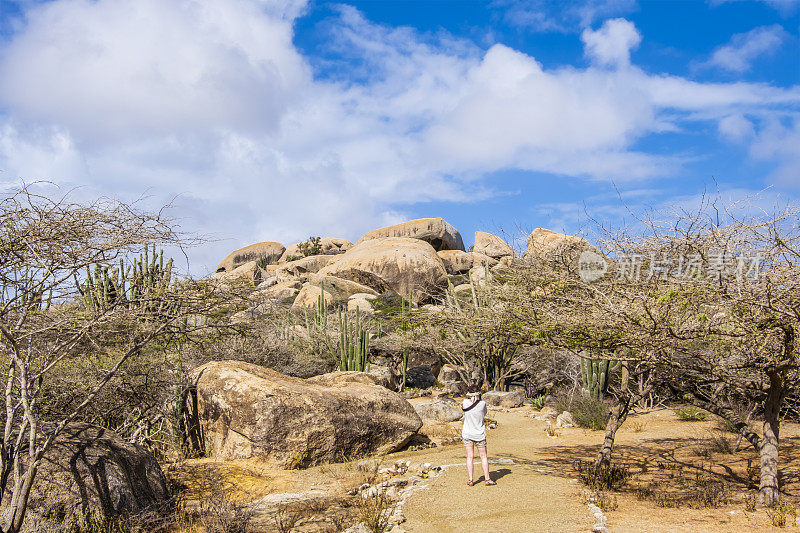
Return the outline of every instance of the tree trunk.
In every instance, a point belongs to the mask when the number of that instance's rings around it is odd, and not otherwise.
[[[606,468],[610,465],[614,442],[616,433],[626,419],[628,414],[631,403],[631,396],[629,392],[629,371],[627,362],[622,362],[621,376],[620,397],[612,409],[606,427],[604,442],[595,461],[595,468]]]
[[[627,417],[629,406],[629,399],[625,401],[619,401],[612,409],[606,427],[604,442],[595,461],[595,466],[597,468],[610,466],[616,431],[621,427]]]
[[[777,504],[779,496],[778,461],[779,457],[779,436],[780,422],[779,413],[784,393],[783,378],[777,371],[769,374],[770,386],[764,408],[764,414],[763,435],[759,443],[760,465],[761,469],[760,482],[760,499],[762,504],[769,507],[773,507]]]

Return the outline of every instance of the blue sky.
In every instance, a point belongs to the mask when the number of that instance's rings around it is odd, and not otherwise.
[[[195,273],[205,273],[232,248],[266,239],[291,243],[311,235],[343,236],[355,240],[370,229],[411,218],[440,215],[458,227],[468,245],[475,230],[502,231],[512,239],[537,226],[570,232],[586,230],[588,216],[620,226],[632,212],[694,205],[706,190],[732,200],[748,197],[763,208],[800,198],[800,1],[673,1],[593,0],[569,3],[543,0],[350,2],[233,0],[67,0],[0,2],[0,187],[45,179],[81,197],[108,195],[155,206],[170,202],[183,229],[212,237],[213,241],[191,253]]]

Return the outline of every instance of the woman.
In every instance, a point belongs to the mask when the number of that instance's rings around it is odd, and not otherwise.
[[[462,437],[466,450],[467,469],[469,477],[468,485],[473,487],[474,453],[474,447],[478,448],[485,479],[487,485],[497,485],[490,478],[486,445],[486,432],[484,418],[487,412],[487,407],[485,402],[481,400],[480,389],[474,385],[468,389],[466,397],[461,405],[464,412],[464,420],[462,432]]]

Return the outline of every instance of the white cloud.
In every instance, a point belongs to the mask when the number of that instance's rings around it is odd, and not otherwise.
[[[701,66],[715,67],[738,73],[749,71],[754,61],[761,56],[770,54],[777,50],[788,36],[788,34],[779,23],[769,26],[761,26],[753,29],[748,32],[733,35],[729,43],[715,49],[708,60]]]
[[[405,205],[432,200],[473,201],[494,193],[483,176],[502,169],[518,169],[592,179],[636,182],[678,172],[687,154],[665,156],[634,149],[640,140],[656,132],[680,132],[687,122],[708,121],[715,125],[726,117],[800,107],[800,91],[759,84],[703,84],[678,77],[649,74],[629,63],[629,52],[642,38],[632,23],[618,18],[584,34],[587,53],[596,63],[588,68],[544,69],[535,58],[500,44],[486,50],[448,35],[421,35],[408,28],[390,28],[368,22],[355,9],[343,7],[330,23],[327,47],[347,51],[347,58],[331,70],[356,75],[315,80],[307,61],[292,44],[292,18],[302,11],[304,3],[272,4],[255,0],[164,1],[56,0],[27,11],[27,22],[0,52],[0,110],[0,183],[44,178],[130,199],[147,193],[154,206],[174,198],[184,228],[227,239],[194,252],[193,259],[211,270],[228,249],[260,240],[293,242],[315,234],[357,238],[367,230],[400,220]]]
[[[720,120],[718,126],[718,130],[723,137],[735,142],[740,142],[751,137],[754,133],[754,124],[741,114],[734,114],[725,117]]]
[[[600,29],[595,31],[587,28],[581,33],[581,38],[585,45],[585,54],[595,62],[601,65],[624,66],[630,63],[630,51],[637,48],[641,41],[641,35],[633,23],[624,19],[612,19],[604,22]]]
[[[493,5],[504,10],[503,18],[505,22],[512,26],[520,27],[537,32],[561,32],[568,33],[578,31],[590,26],[595,22],[610,17],[624,15],[637,10],[638,6],[636,0],[591,0],[573,1],[568,3],[549,0],[496,0]]]
[[[758,133],[750,151],[754,158],[765,161],[778,162],[777,166],[770,177],[773,182],[796,189],[800,189],[800,141],[800,117],[795,117],[789,121],[781,121],[774,118],[768,120]]]

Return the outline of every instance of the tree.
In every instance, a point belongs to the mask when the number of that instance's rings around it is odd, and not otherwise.
[[[667,220],[641,219],[638,232],[605,232],[601,248],[560,265],[551,266],[538,287],[531,288],[529,308],[535,322],[549,321],[547,337],[597,350],[629,354],[622,357],[648,373],[658,373],[674,392],[731,422],[759,452],[761,465],[760,498],[764,505],[773,506],[779,498],[778,473],[780,417],[785,398],[796,386],[798,374],[796,334],[800,317],[800,234],[797,209],[791,207],[771,215],[737,204],[721,208],[717,200],[707,201],[695,212],[680,212]],[[736,399],[760,406],[763,415],[762,436],[731,400]],[[613,412],[605,439],[613,444]],[[595,275],[581,268],[595,265]]]
[[[5,533],[17,532],[22,528],[29,496],[44,456],[64,429],[84,411],[131,357],[141,354],[158,339],[197,328],[189,319],[213,302],[213,286],[195,284],[189,281],[149,285],[145,291],[131,283],[118,285],[113,294],[105,286],[101,305],[89,304],[87,270],[98,265],[101,280],[119,260],[143,251],[151,244],[180,245],[187,241],[174,231],[162,212],[153,214],[138,211],[134,207],[109,199],[87,204],[75,203],[67,197],[52,199],[25,187],[8,194],[0,200],[0,361],[6,364],[5,408],[0,415],[2,430],[0,437],[0,494],[10,493],[3,501],[1,531]],[[72,359],[93,359],[103,369],[104,377],[65,412],[54,418],[46,416],[42,403],[49,381]]]

